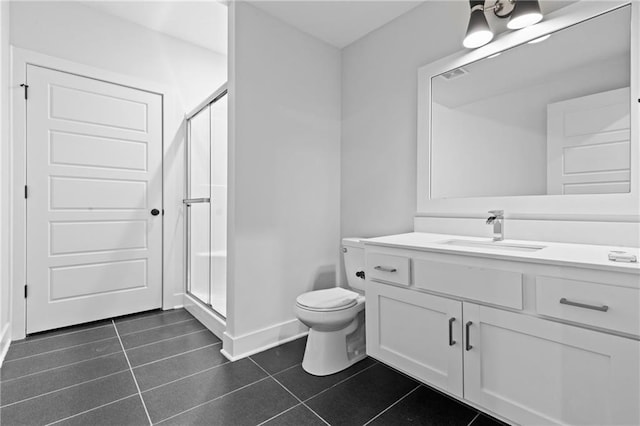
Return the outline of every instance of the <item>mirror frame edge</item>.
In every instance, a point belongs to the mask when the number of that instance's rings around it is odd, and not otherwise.
[[[419,68],[417,74],[418,84],[417,127],[417,170],[416,217],[485,217],[487,210],[501,208],[512,219],[542,219],[640,222],[640,141],[637,136],[640,129],[638,95],[640,80],[639,60],[640,56],[640,11],[638,2],[630,0],[598,2],[579,1],[549,14],[543,21],[536,25],[519,30],[502,33],[493,42],[474,50],[465,49]],[[430,181],[431,145],[430,125],[431,121],[431,81],[432,77],[479,60],[491,55],[628,5],[631,5],[631,56],[630,109],[631,119],[630,192],[625,194],[534,195],[524,196],[476,197],[441,199],[431,199]]]

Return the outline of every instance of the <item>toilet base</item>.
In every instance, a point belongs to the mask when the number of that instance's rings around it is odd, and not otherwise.
[[[324,376],[333,374],[343,370],[366,357],[366,351],[364,327],[364,312],[362,310],[348,326],[340,330],[332,331],[318,331],[313,328],[309,330],[302,366],[307,373],[318,376]]]

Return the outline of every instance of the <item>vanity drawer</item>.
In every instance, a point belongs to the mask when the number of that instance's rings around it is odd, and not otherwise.
[[[441,293],[512,308],[523,309],[523,298],[522,273],[510,271],[467,266],[461,264],[440,262],[428,260],[414,259],[414,283],[416,287]]]
[[[372,280],[388,282],[409,286],[410,284],[410,261],[409,257],[391,255],[379,253],[369,253],[366,258],[368,271],[367,276]]]
[[[537,276],[536,281],[536,311],[542,315],[636,335],[640,335],[640,289],[613,286],[599,283],[580,281],[553,277]]]

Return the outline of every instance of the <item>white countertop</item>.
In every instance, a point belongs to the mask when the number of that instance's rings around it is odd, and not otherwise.
[[[640,263],[613,262],[608,259],[608,253],[613,250],[620,250],[634,254],[640,260],[640,248],[562,243],[537,241],[503,240],[507,244],[545,246],[545,248],[533,252],[513,251],[505,250],[498,247],[472,247],[448,245],[441,243],[450,240],[464,240],[482,242],[491,242],[491,238],[473,237],[456,235],[413,232],[412,233],[400,234],[367,239],[362,240],[365,244],[371,245],[400,248],[445,253],[460,254],[498,259],[522,261],[534,263],[553,264],[640,274]]]

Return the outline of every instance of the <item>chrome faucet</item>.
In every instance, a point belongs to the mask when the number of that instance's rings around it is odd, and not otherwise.
[[[504,238],[503,224],[504,216],[504,210],[492,210],[488,212],[492,215],[486,220],[486,224],[493,224],[493,241],[502,241]]]

